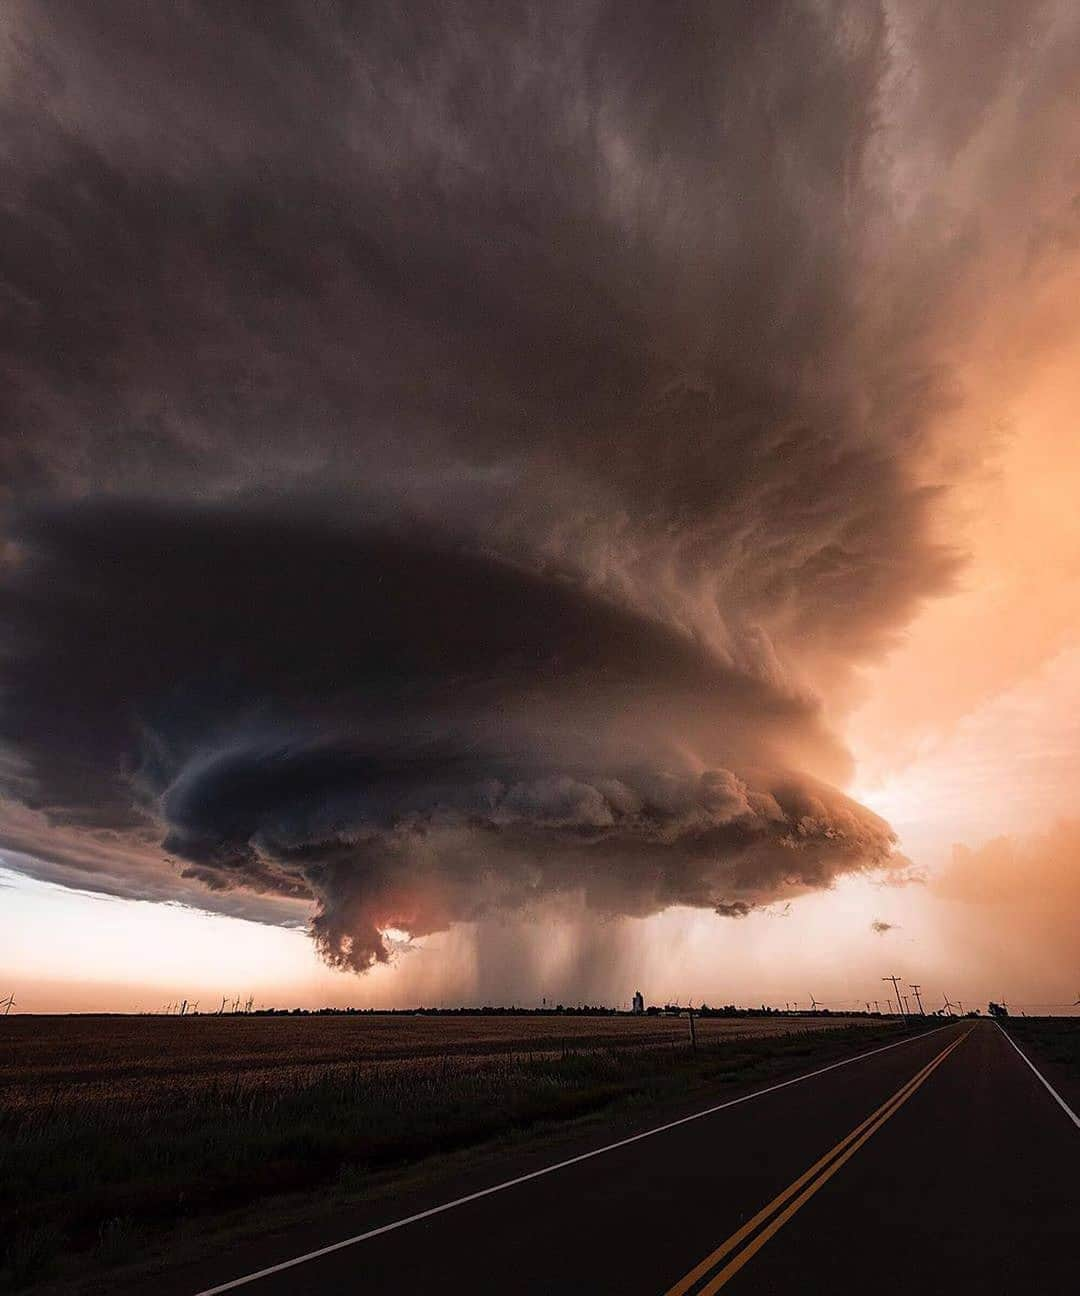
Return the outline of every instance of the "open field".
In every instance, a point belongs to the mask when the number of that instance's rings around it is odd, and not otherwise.
[[[537,1136],[571,1122],[627,1106],[677,1100],[830,1060],[897,1036],[900,1027],[882,1020],[833,1018],[699,1019],[697,1052],[690,1052],[686,1019],[610,1017],[20,1017],[0,1018],[0,1227],[9,1241],[5,1282],[25,1286],[81,1254],[81,1269],[122,1261],[185,1223],[289,1194],[325,1191],[361,1197],[378,1178],[507,1136]]]
[[[539,1061],[573,1052],[685,1048],[689,1036],[687,1020],[673,1017],[479,1016],[208,1016],[125,1016],[15,1017],[0,1019],[0,1103],[7,1110],[48,1107],[51,1111],[117,1103],[147,1105],[168,1097],[219,1095],[223,1084],[236,1091],[286,1091],[364,1069],[366,1073],[440,1073],[448,1066],[479,1070],[496,1060]],[[836,1029],[865,1022],[863,1017],[699,1018],[695,1024],[699,1046]]]

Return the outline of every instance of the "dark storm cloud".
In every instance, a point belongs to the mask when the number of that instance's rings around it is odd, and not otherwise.
[[[155,830],[186,876],[212,889],[318,901],[315,933],[328,958],[361,968],[385,953],[379,929],[393,925],[420,935],[463,919],[583,890],[597,912],[645,914],[675,903],[714,905],[720,913],[745,913],[750,897],[827,884],[837,869],[886,862],[892,841],[886,825],[839,794],[786,766],[784,753],[806,747],[837,760],[814,706],[727,667],[687,636],[559,580],[419,538],[217,506],[201,510],[98,502],[43,513],[19,527],[0,607],[11,636],[2,735],[22,766],[10,779],[23,804],[63,835],[74,826],[147,848]],[[85,872],[104,886],[117,857],[107,850],[85,857]],[[51,849],[45,832],[36,849],[70,866],[70,836]]]
[[[22,3],[5,19],[0,267],[7,411],[0,434],[8,502],[2,587],[5,844],[94,879],[129,872],[132,895],[178,885],[221,902],[316,903],[315,933],[328,958],[361,967],[384,954],[379,925],[426,931],[577,890],[602,912],[646,913],[680,902],[731,913],[889,859],[889,829],[832,788],[850,768],[829,727],[857,664],[887,645],[921,599],[947,586],[954,560],[933,541],[932,423],[956,396],[936,345],[978,241],[915,219],[900,231],[883,128],[895,31],[872,5],[398,5],[76,6]],[[1003,57],[947,120],[953,150],[1015,68]],[[912,50],[925,18],[912,6],[903,31]]]

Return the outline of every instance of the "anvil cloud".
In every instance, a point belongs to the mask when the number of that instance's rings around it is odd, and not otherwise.
[[[388,957],[387,928],[420,934],[574,895],[598,913],[642,915],[683,904],[730,914],[898,860],[890,827],[840,791],[852,771],[838,728],[859,666],[879,656],[925,599],[948,589],[958,562],[934,528],[943,488],[973,460],[940,426],[960,398],[946,340],[979,297],[999,229],[985,202],[1051,183],[992,158],[941,206],[926,177],[970,140],[1039,48],[1009,5],[979,30],[997,59],[978,82],[933,63],[945,18],[919,6],[464,4],[57,7],[29,2],[9,12],[3,53],[5,378],[3,564],[0,570],[0,841],[20,869],[71,885],[311,924],[326,959],[361,970]],[[1057,120],[1053,89],[1029,106],[1032,131]],[[1044,228],[1027,264],[1055,254]]]

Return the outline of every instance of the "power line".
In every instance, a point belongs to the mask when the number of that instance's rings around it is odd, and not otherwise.
[[[901,996],[898,987],[901,978],[894,976],[884,976],[881,980],[891,982],[893,986],[899,1013],[906,1021],[906,1016],[901,1001]]]

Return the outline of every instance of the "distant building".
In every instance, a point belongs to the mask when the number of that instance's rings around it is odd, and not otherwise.
[[[633,996],[632,1001],[632,1013],[637,1014],[644,1014],[644,1000],[641,991],[636,991]]]

